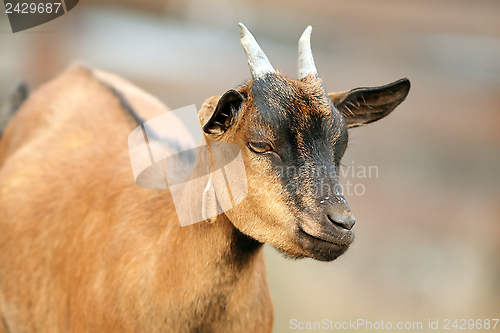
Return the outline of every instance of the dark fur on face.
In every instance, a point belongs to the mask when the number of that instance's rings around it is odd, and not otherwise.
[[[265,180],[274,183],[274,192],[268,194],[275,198],[266,202],[269,207],[275,207],[275,212],[284,211],[278,218],[286,222],[295,242],[305,238],[301,224],[309,225],[313,223],[332,224],[325,220],[325,207],[331,207],[327,204],[319,204],[327,198],[344,197],[339,189],[337,173],[341,159],[347,146],[347,127],[341,113],[334,107],[320,79],[316,76],[310,76],[298,81],[286,77],[277,72],[259,79],[250,81],[237,89],[245,99],[233,125],[232,133],[245,133],[241,147],[248,152],[248,160],[258,164],[258,173],[265,179],[262,186],[266,187]],[[301,248],[297,253],[283,250],[287,254],[297,258],[305,255],[325,260],[332,260],[347,249],[347,244],[342,244],[340,250],[331,251],[318,248],[316,243],[325,241],[312,239],[305,243],[295,245]],[[257,154],[248,146],[254,143],[264,143],[270,146],[270,151],[262,154]]]
[[[338,175],[340,162],[348,143],[348,129],[378,120],[390,113],[407,95],[410,81],[403,79],[385,86],[370,88],[359,88],[340,93],[328,94],[319,76],[310,74],[299,80],[293,80],[276,71],[247,82],[234,90],[230,90],[220,98],[204,128],[210,140],[236,143],[242,151],[249,187],[249,194],[241,203],[226,214],[233,224],[243,233],[262,243],[268,242],[288,256],[296,258],[307,257],[328,261],[333,260],[346,251],[354,239],[353,227],[355,220],[339,184]]]

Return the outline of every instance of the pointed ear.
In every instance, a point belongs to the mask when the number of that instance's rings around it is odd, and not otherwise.
[[[410,81],[405,78],[383,86],[368,88],[358,88],[343,92],[337,93],[330,93],[329,96],[335,107],[341,112],[345,119],[348,128],[352,128],[379,120],[387,115],[397,107],[407,97],[410,87]]]
[[[216,135],[220,135],[226,131],[234,122],[237,116],[240,109],[241,105],[244,100],[244,96],[235,90],[231,89],[224,94],[219,100],[215,109],[210,118],[203,127],[203,131],[208,134]]]

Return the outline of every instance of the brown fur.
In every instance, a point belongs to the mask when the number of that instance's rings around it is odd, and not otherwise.
[[[222,259],[229,250],[237,232],[227,219],[221,218],[214,224],[199,223],[182,229],[176,219],[169,191],[144,190],[136,185],[131,174],[127,143],[128,134],[137,126],[115,97],[89,70],[76,66],[41,88],[30,97],[8,126],[0,143],[0,308],[11,332],[239,332],[270,332],[272,327],[273,310],[268,288],[261,245],[238,265],[233,262],[242,258]],[[139,112],[154,109],[158,114],[165,111],[144,94]]]

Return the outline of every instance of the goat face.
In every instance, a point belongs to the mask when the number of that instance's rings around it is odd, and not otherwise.
[[[261,242],[267,242],[293,258],[308,257],[325,261],[333,260],[346,251],[354,239],[353,227],[355,220],[338,182],[339,165],[348,143],[348,128],[375,121],[385,116],[404,100],[409,90],[409,81],[405,79],[378,88],[360,88],[342,93],[328,94],[316,73],[309,71],[298,80],[292,80],[273,70],[255,76],[251,66],[253,79],[235,90],[231,90],[221,97],[203,128],[208,141],[229,142],[237,144],[241,150],[246,169],[246,177],[248,181],[248,195],[240,204],[225,213],[235,226],[243,233]]]

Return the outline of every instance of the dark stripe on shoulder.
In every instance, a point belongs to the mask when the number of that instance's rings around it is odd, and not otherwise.
[[[27,86],[24,82],[20,82],[9,96],[9,100],[4,107],[0,111],[0,137],[8,123],[12,117],[21,106],[27,99],[29,94],[29,90]]]
[[[138,125],[142,125],[145,121],[134,109],[130,103],[120,91],[110,84],[101,80],[99,80],[106,88],[112,92],[114,96],[118,99],[123,109],[125,109],[133,118],[137,124]]]
[[[121,106],[134,120],[137,124],[141,126],[145,123],[145,119],[140,116],[135,110],[131,104],[121,92],[112,85],[97,78],[99,82],[105,86],[119,101]],[[159,141],[165,141],[165,139],[160,136],[156,133],[150,133],[150,138]]]
[[[171,147],[181,154],[178,154],[182,157],[186,159],[189,163],[194,162],[195,155],[194,151],[190,148],[187,152],[185,145],[183,145],[179,138],[175,137],[165,137],[158,133],[150,130],[148,133],[148,139],[159,142],[166,142]],[[97,78],[97,80],[107,88],[119,101],[122,108],[134,119],[137,124],[144,128],[145,119],[140,116],[135,110],[131,104],[124,95],[120,91],[110,84],[101,80]]]
[[[7,323],[5,317],[2,316],[2,321],[5,328],[5,331],[8,333],[10,333],[11,332]]]

